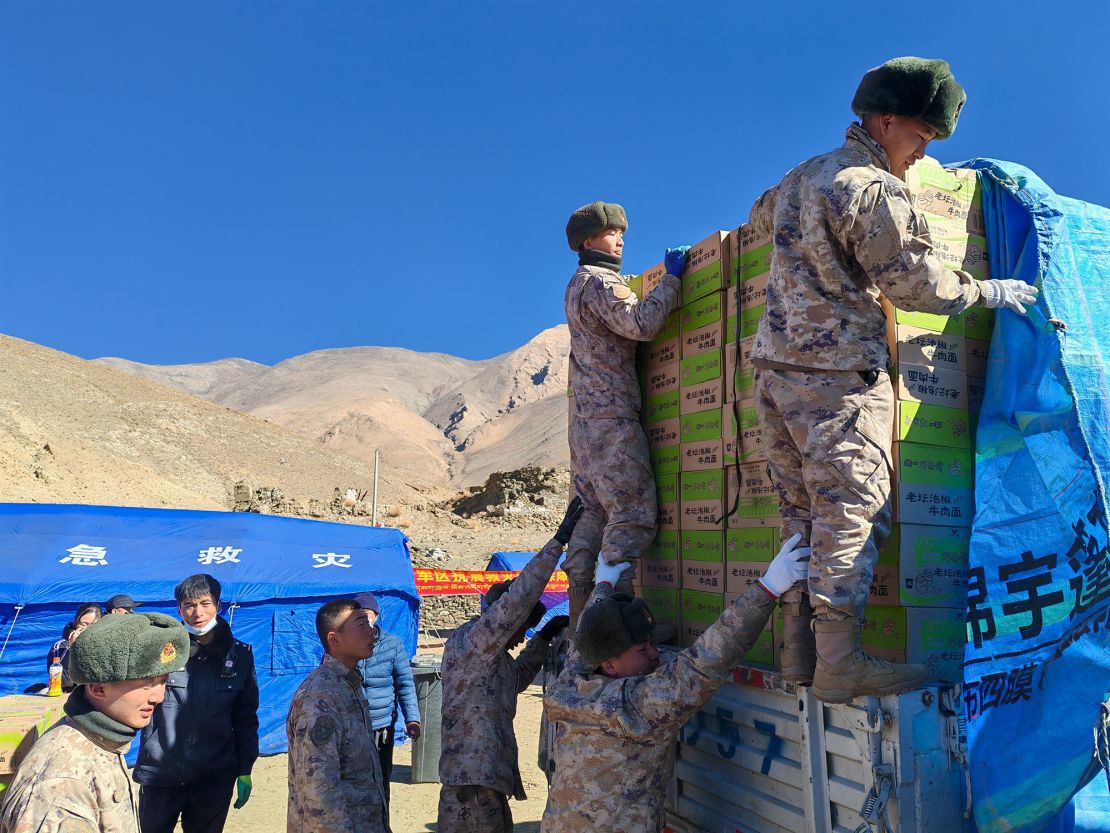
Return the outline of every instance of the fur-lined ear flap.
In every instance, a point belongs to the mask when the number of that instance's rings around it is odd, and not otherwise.
[[[946,139],[953,133],[966,98],[963,88],[956,82],[947,61],[907,57],[893,59],[867,72],[861,81],[852,102],[852,111],[859,116],[887,113],[918,118],[937,131],[936,139]]]

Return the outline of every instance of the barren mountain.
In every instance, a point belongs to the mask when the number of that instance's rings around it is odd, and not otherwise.
[[[362,461],[332,451],[283,428],[150,381],[15,338],[0,337],[0,500],[23,502],[77,502],[215,509],[231,509],[235,484],[240,481],[280,488],[286,499],[307,506],[311,500],[326,505],[338,490],[367,489],[373,480],[368,466]],[[380,486],[386,501],[412,499],[419,494],[407,479],[387,475]]]
[[[565,442],[569,336],[565,325],[546,330],[515,351],[483,361],[392,348],[368,347],[322,350],[291,358],[271,367],[231,358],[200,365],[155,366],[111,358],[96,361],[197,394],[225,406],[266,419],[333,449],[369,462],[380,448],[385,468],[421,480],[468,485],[482,482],[492,472],[518,469],[529,465],[566,466],[570,462]]]

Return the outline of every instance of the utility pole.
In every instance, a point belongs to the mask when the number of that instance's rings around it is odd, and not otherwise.
[[[376,527],[377,523],[378,489],[379,462],[380,460],[380,449],[375,449],[373,480],[372,507],[372,525]]]

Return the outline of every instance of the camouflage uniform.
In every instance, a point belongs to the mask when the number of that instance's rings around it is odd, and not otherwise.
[[[363,695],[361,676],[329,655],[325,655],[320,665],[309,674],[294,695],[286,721],[288,744],[288,797],[287,830],[291,833],[389,833],[387,806],[368,705]]]
[[[12,783],[6,792],[0,819],[0,833],[139,833],[137,802],[123,756],[130,743],[115,744],[79,726],[70,718],[64,718],[38,740],[22,762]]]
[[[890,173],[887,154],[860,125],[851,125],[843,147],[800,164],[755,203],[750,218],[755,231],[775,237],[766,305],[752,353],[756,374],[756,405],[784,520],[784,536],[798,531],[813,548],[809,586],[816,614],[861,615],[882,532],[889,526],[893,392],[884,371],[890,360],[880,293],[898,308],[955,316],[980,300],[979,287],[969,274],[949,271],[932,253],[932,241],[924,218],[915,212],[905,183]],[[878,370],[878,380],[869,386],[860,375]]]
[[[571,339],[570,384],[573,395],[573,412],[568,430],[575,491],[582,499],[585,507],[573,534],[564,566],[573,593],[587,594],[599,550],[610,565],[639,557],[655,535],[656,495],[647,441],[639,421],[641,398],[636,366],[637,343],[653,339],[677,304],[681,286],[679,278],[666,274],[659,285],[640,302],[620,274],[602,267],[583,265],[574,274],[565,292],[565,310]]]
[[[765,627],[776,602],[758,583],[726,609],[720,618],[692,645],[648,675],[609,679],[584,665],[577,651],[572,648],[563,671],[545,696],[545,715],[557,725],[554,747],[555,770],[541,827],[542,833],[586,833],[590,831],[621,831],[625,833],[658,833],[662,823],[662,802],[673,766],[672,752],[680,728],[714,694],[743,653],[748,650]],[[590,597],[591,604],[614,593],[609,583],[601,583]]]
[[[502,803],[505,826],[498,826],[490,820],[492,803],[512,794],[518,801],[526,798],[518,766],[518,752],[513,724],[518,694],[531,684],[543,662],[548,642],[536,635],[515,660],[506,651],[514,636],[523,628],[552,574],[562,552],[562,545],[553,539],[531,560],[505,593],[479,617],[458,629],[445,644],[442,665],[442,744],[439,766],[441,789],[438,820],[439,833],[512,830],[507,802]],[[487,820],[487,826],[475,825],[476,815]]]

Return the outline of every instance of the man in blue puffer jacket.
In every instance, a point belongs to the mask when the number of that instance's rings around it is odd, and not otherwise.
[[[385,793],[388,802],[394,743],[394,724],[399,702],[405,722],[406,736],[414,739],[420,736],[421,729],[417,699],[409,656],[400,638],[381,629],[377,622],[379,614],[378,602],[371,592],[357,595],[356,600],[366,612],[369,622],[378,635],[373,655],[359,663],[359,671],[363,679],[363,691],[369,705],[372,724],[380,759]]]

